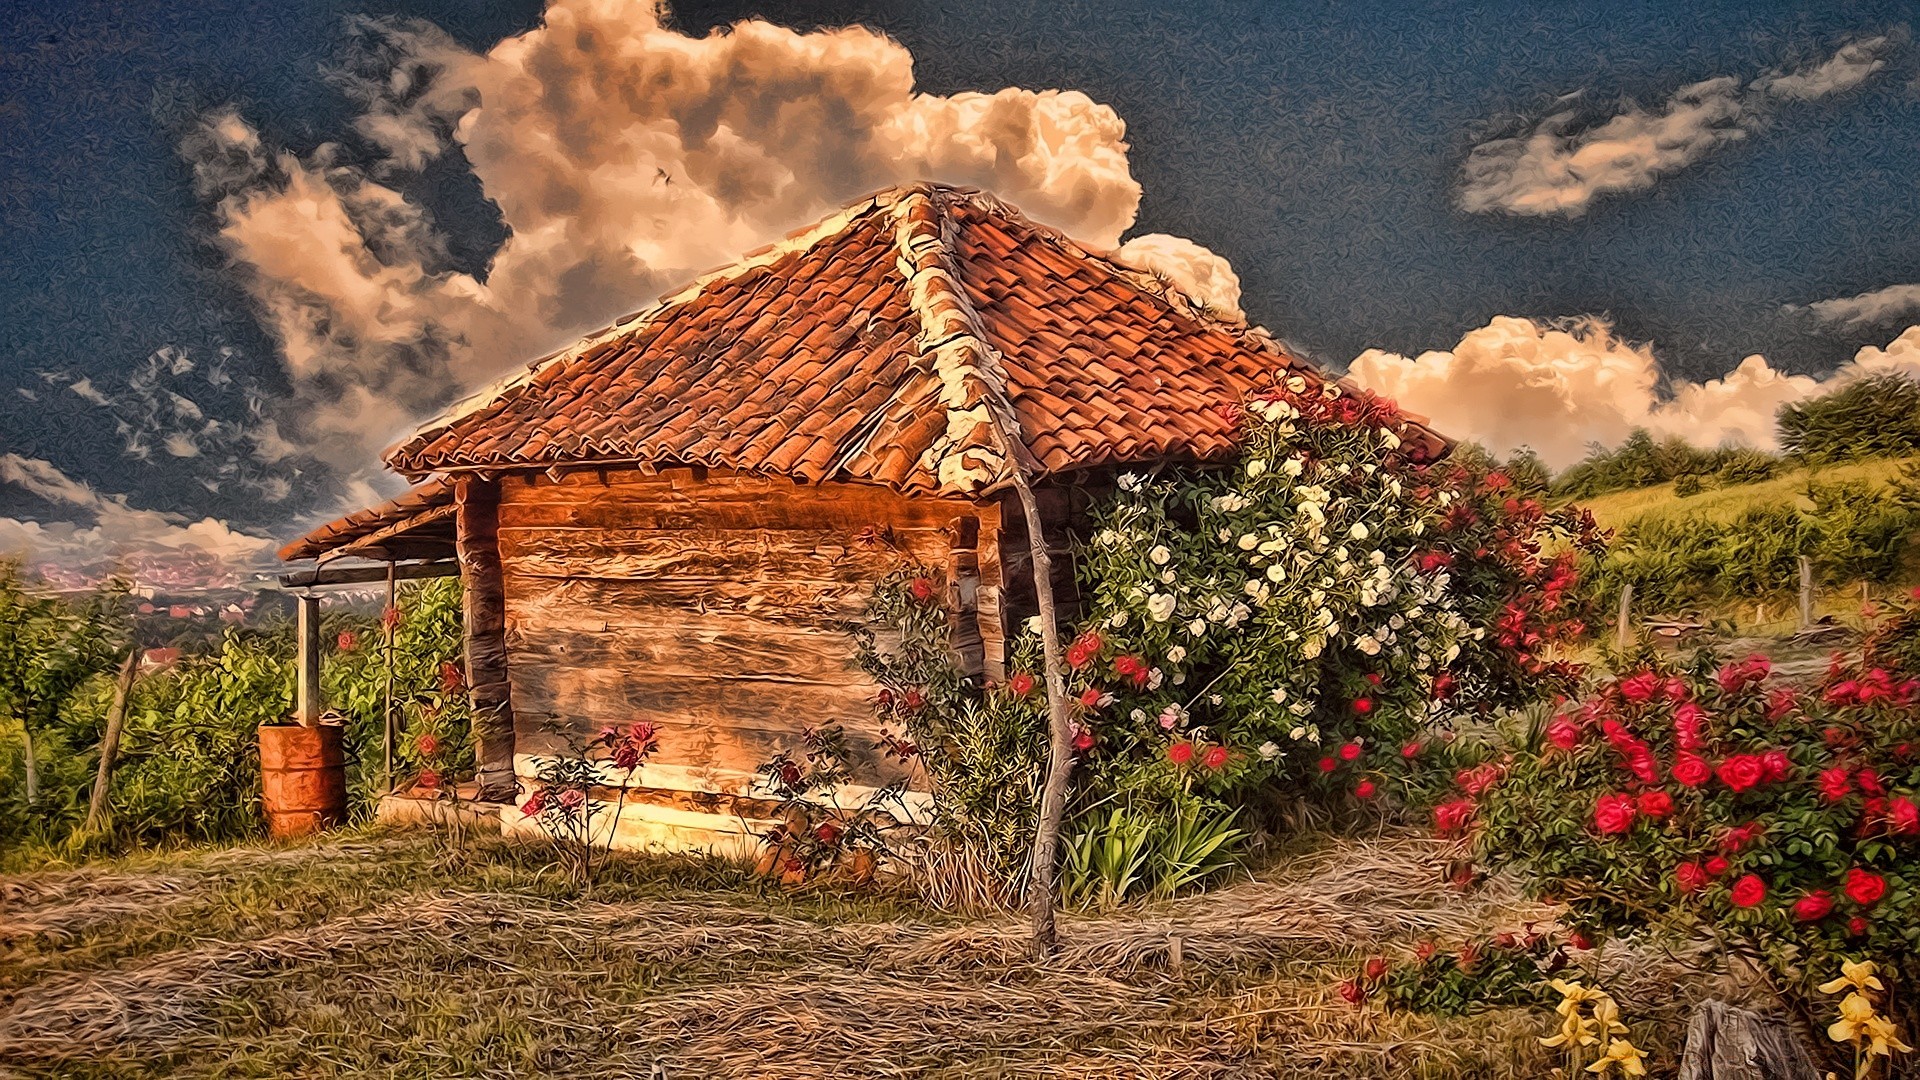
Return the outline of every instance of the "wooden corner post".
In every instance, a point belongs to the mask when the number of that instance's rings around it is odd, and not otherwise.
[[[464,653],[474,736],[479,797],[483,801],[511,801],[516,793],[514,766],[514,726],[508,681],[503,573],[497,542],[499,482],[476,477],[461,477],[456,483],[456,545],[463,589]]]

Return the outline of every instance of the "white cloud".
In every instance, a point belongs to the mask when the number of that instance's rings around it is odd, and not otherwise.
[[[1823,300],[1806,305],[1805,309],[1818,321],[1824,324],[1857,328],[1885,323],[1920,312],[1920,284],[1898,284],[1850,297]],[[1790,305],[1788,310],[1801,310]]]
[[[127,574],[138,584],[178,587],[235,583],[260,566],[275,544],[271,540],[236,530],[211,516],[195,521],[179,515],[130,507],[124,495],[104,495],[45,461],[12,454],[0,454],[0,484],[10,484],[90,520],[90,525],[69,521],[47,523],[0,516],[0,557],[19,559],[61,581],[95,580],[112,572]]]
[[[541,26],[476,54],[423,22],[359,21],[368,56],[352,87],[365,109],[357,130],[388,154],[377,175],[417,168],[457,144],[510,232],[481,278],[452,270],[427,213],[366,172],[342,167],[329,147],[303,158],[271,150],[235,112],[214,113],[183,146],[203,193],[216,204],[221,238],[281,343],[295,390],[288,434],[349,474],[407,428],[413,416],[645,303],[653,297],[874,189],[922,178],[983,187],[1095,248],[1111,249],[1133,222],[1141,191],[1129,172],[1124,123],[1112,109],[1074,91],[1017,89],[939,96],[915,92],[911,54],[891,39],[860,26],[803,33],[752,20],[697,39],[663,26],[664,8],[646,0],[554,0]],[[1142,239],[1133,250],[1155,250],[1191,271],[1188,286],[1215,299],[1238,296],[1231,269],[1204,249]]]
[[[1651,347],[1619,339],[1604,321],[1591,317],[1555,323],[1501,315],[1467,334],[1451,349],[1426,352],[1412,358],[1375,349],[1356,357],[1349,371],[1355,380],[1431,421],[1436,429],[1455,437],[1479,442],[1501,454],[1529,445],[1553,468],[1564,468],[1582,459],[1591,443],[1616,444],[1638,427],[1662,437],[1677,436],[1699,446],[1748,445],[1770,450],[1777,446],[1774,417],[1780,406],[1823,392],[1840,381],[1879,371],[1904,371],[1920,377],[1920,327],[1912,327],[1884,349],[1863,348],[1850,363],[1823,379],[1785,374],[1771,367],[1763,356],[1749,356],[1722,378],[1699,383],[1666,380]]]
[[[1765,123],[1779,99],[1809,101],[1858,86],[1883,66],[1892,39],[1882,36],[1848,43],[1824,61],[1790,72],[1762,76],[1749,83],[1728,75],[1684,85],[1657,108],[1647,109],[1630,102],[1613,117],[1596,122],[1572,110],[1558,111],[1534,123],[1527,131],[1482,142],[1469,152],[1457,201],[1463,210],[1476,213],[1499,212],[1522,216],[1581,216],[1599,196],[1648,189],[1662,176],[1697,163],[1723,147],[1747,138]]]
[[[1190,240],[1165,234],[1146,234],[1129,240],[1112,253],[1116,262],[1157,275],[1188,296],[1205,304],[1215,313],[1230,320],[1244,320],[1244,314],[1240,306],[1241,282],[1227,259]]]

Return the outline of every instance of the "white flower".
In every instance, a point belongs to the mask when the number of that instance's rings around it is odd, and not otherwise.
[[[1148,690],[1157,690],[1162,685],[1164,678],[1164,672],[1159,668],[1155,667],[1150,670],[1147,686]]]
[[[1172,584],[1178,579],[1175,570],[1169,569],[1162,572],[1159,576],[1159,580],[1165,584]]]
[[[1042,634],[1042,627],[1040,617],[1037,614],[1026,619],[1023,624],[1026,632],[1031,634],[1038,635]]]
[[[1188,623],[1186,628],[1190,636],[1197,637],[1204,636],[1207,629],[1207,623],[1205,619],[1197,618],[1192,620]]]
[[[1257,536],[1251,533],[1247,533],[1239,537],[1237,544],[1240,549],[1249,551],[1254,549],[1259,542]]]
[[[1165,545],[1156,545],[1149,552],[1149,559],[1156,565],[1165,566],[1171,559],[1171,551]]]
[[[1355,640],[1355,647],[1367,655],[1378,655],[1382,647],[1381,642],[1372,635],[1360,635]]]
[[[1147,614],[1156,622],[1165,622],[1171,617],[1176,605],[1175,597],[1169,594],[1153,593],[1148,596],[1146,603]]]
[[[1288,706],[1289,711],[1295,715],[1301,717],[1306,716],[1311,710],[1312,706],[1308,703],[1304,701],[1297,701]]]
[[[1392,431],[1383,427],[1381,430],[1381,440],[1383,445],[1389,450],[1396,449],[1401,445],[1401,439]]]
[[[1289,737],[1295,741],[1299,741],[1305,739],[1307,735],[1307,729],[1303,726],[1296,726],[1289,732]]]
[[[1127,620],[1127,616],[1125,612],[1115,612],[1107,621],[1108,625],[1113,628],[1119,628],[1124,626]]]
[[[1283,582],[1286,576],[1283,565],[1279,563],[1275,563],[1268,568],[1265,575],[1272,581],[1276,583]]]
[[[1283,687],[1276,687],[1270,693],[1270,697],[1273,702],[1277,704],[1284,704],[1287,699],[1287,690]]]
[[[1302,458],[1296,456],[1288,459],[1282,466],[1282,470],[1289,478],[1298,478],[1303,472],[1306,464]]]
[[[1168,649],[1166,654],[1166,658],[1169,663],[1178,664],[1182,662],[1187,656],[1187,649],[1183,646],[1175,645]]]
[[[1131,492],[1140,492],[1144,486],[1144,478],[1136,474],[1130,473],[1124,473],[1118,477],[1118,486],[1122,491]]]
[[[1262,760],[1271,761],[1283,756],[1283,752],[1277,744],[1270,740],[1262,743],[1258,749],[1258,753]]]
[[[1233,534],[1231,530],[1223,527],[1218,532],[1218,538],[1220,542],[1224,543],[1232,541]]]
[[[1143,709],[1136,708],[1130,711],[1129,718],[1136,724],[1143,723],[1147,720],[1147,715]]]
[[[1362,523],[1355,523],[1350,529],[1348,534],[1351,539],[1358,540],[1365,540],[1369,534],[1367,527]]]
[[[1249,500],[1244,496],[1236,492],[1232,492],[1213,498],[1209,503],[1215,511],[1226,513],[1235,513],[1246,508],[1249,504]],[[1223,541],[1228,536],[1223,535]]]
[[[1302,393],[1306,390],[1307,386],[1306,380],[1297,374],[1288,378],[1285,384],[1287,389],[1294,394],[1298,394]]]
[[[1301,651],[1303,658],[1310,660],[1317,658],[1324,648],[1324,639],[1317,637],[1306,639],[1302,646]]]
[[[1245,591],[1256,603],[1265,604],[1271,596],[1271,588],[1265,582],[1256,579],[1247,581]]]
[[[1209,695],[1209,703],[1216,706],[1222,705],[1224,699],[1222,695],[1217,693]]]
[[[1247,462],[1245,469],[1246,473],[1249,478],[1256,478],[1264,473],[1267,468],[1267,464],[1264,459],[1256,458]]]
[[[1186,682],[1187,676],[1185,672],[1176,672],[1172,678],[1173,684],[1177,686],[1182,685]]]

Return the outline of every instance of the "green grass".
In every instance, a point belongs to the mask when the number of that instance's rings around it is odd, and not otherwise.
[[[539,846],[360,830],[297,846],[254,844],[144,855],[0,879],[0,1075],[43,1077],[640,1076],[868,1077],[923,1076],[1196,1076],[1508,1078],[1543,1076],[1550,1063],[1534,1037],[1552,1024],[1546,1010],[1496,1010],[1450,1021],[1348,1006],[1333,991],[1372,954],[1406,955],[1420,939],[1448,943],[1541,916],[1503,886],[1464,896],[1444,886],[1446,850],[1427,839],[1301,841],[1251,877],[1202,897],[1063,920],[1063,954],[1041,967],[1029,962],[1021,916],[965,916],[923,908],[909,894],[775,889],[730,864],[691,858],[620,858],[590,895],[551,870]],[[1636,1006],[1645,1044],[1671,1055],[1680,1029],[1671,976],[1653,981],[1664,1004]],[[1178,970],[1170,941],[1183,941]]]
[[[1866,481],[1887,489],[1902,466],[1920,458],[1874,460],[1843,465],[1794,469],[1764,482],[1709,489],[1685,498],[1676,495],[1671,481],[1650,487],[1610,493],[1579,501],[1603,527],[1617,529],[1643,519],[1676,517],[1723,522],[1731,520],[1750,507],[1792,502],[1811,508],[1802,494],[1809,479],[1825,482]]]

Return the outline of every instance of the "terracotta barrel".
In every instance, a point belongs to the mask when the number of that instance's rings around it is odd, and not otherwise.
[[[343,726],[325,723],[310,727],[293,724],[259,726],[258,732],[262,777],[262,806],[271,835],[278,837],[303,836],[345,823],[347,803],[343,746]]]

